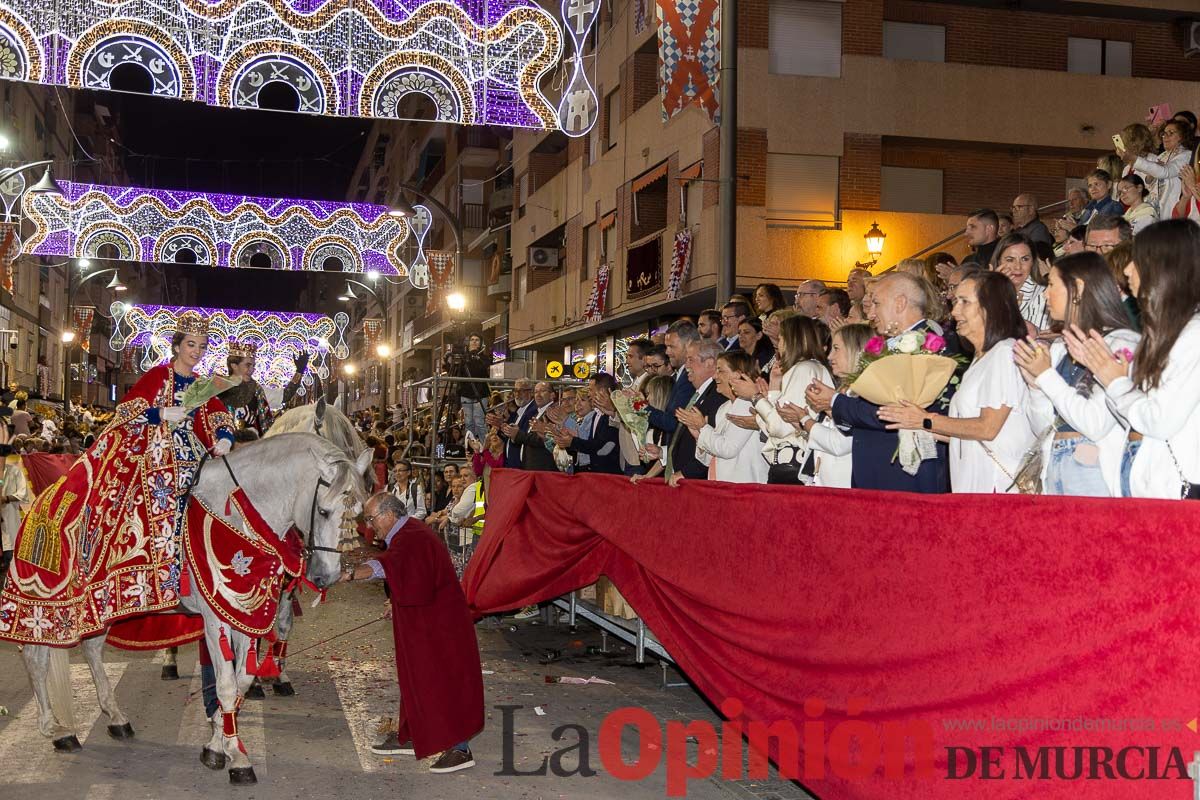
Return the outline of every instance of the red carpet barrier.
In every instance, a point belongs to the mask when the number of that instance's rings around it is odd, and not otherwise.
[[[745,721],[790,721],[801,733],[800,752],[827,770],[824,779],[802,778],[824,800],[847,798],[1190,798],[1193,784],[1179,773],[1200,743],[1200,736],[1183,726],[1200,712],[1200,653],[1197,618],[1200,601],[1200,503],[1040,497],[934,496],[691,482],[678,491],[657,483],[635,487],[617,476],[579,476],[501,470],[494,473],[485,533],[464,577],[468,601],[480,615],[549,600],[608,575],[702,692],[717,706],[731,697],[745,703]],[[879,734],[887,753],[898,723],[918,738],[933,732],[934,769],[915,779],[910,742],[903,779],[885,778],[882,764],[866,779],[849,778],[858,755],[834,769],[851,732]],[[1077,750],[1065,750],[1060,771],[1053,753],[1036,747],[1162,749],[1123,752],[1123,774],[1168,773],[1169,779],[1122,780],[1112,753],[1113,780],[1083,751],[1084,772],[1099,779],[1072,780]],[[989,772],[1004,778],[983,780],[981,762],[968,779],[948,780],[948,748],[1003,747]],[[1110,720],[1154,720],[1154,730],[1129,730],[1131,723]],[[968,757],[958,750],[953,774],[965,774]],[[824,754],[803,737],[822,730]],[[1034,763],[1021,774],[1018,746]]]

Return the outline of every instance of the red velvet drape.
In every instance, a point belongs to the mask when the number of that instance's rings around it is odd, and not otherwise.
[[[60,478],[66,475],[70,467],[78,457],[73,455],[40,453],[22,455],[22,464],[29,479],[32,491],[35,495],[39,494]]]
[[[1181,725],[1197,716],[1200,673],[1197,618],[1200,595],[1200,503],[1013,496],[940,496],[691,482],[674,491],[659,482],[635,486],[618,476],[495,471],[484,533],[464,580],[468,601],[480,615],[547,600],[608,576],[703,693],[717,706],[730,697],[744,702],[747,720],[791,721],[803,731],[806,698],[823,700],[826,737],[847,718],[852,697],[869,698],[858,716],[879,733],[886,722],[929,723],[935,740],[935,780],[848,779],[832,774],[803,781],[822,798],[1190,798],[1190,780],[1014,780],[1015,746],[1161,747],[1159,771],[1175,745],[1189,761],[1200,739],[1192,730],[1008,731],[1008,720],[1043,720],[1146,719]],[[1003,746],[1004,780],[946,779],[947,751],[949,747]],[[959,720],[1006,720],[985,730],[954,730]],[[1145,756],[1128,762],[1129,772],[1148,765]]]

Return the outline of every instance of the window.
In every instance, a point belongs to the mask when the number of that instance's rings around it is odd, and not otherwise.
[[[605,99],[606,107],[606,119],[607,123],[606,140],[608,149],[615,147],[617,143],[620,123],[620,86],[608,94]]]
[[[525,217],[525,206],[527,201],[529,189],[529,177],[528,173],[523,173],[518,180],[519,189],[518,218]]]
[[[1128,77],[1132,74],[1132,42],[1068,37],[1068,61],[1067,72]]]
[[[939,214],[943,213],[943,170],[883,166],[881,178],[881,210],[904,212]]]
[[[883,57],[891,59],[938,62],[945,62],[945,27],[940,25],[932,25],[887,21],[886,19],[883,23]]]
[[[603,235],[603,252],[601,258],[601,263],[614,264],[616,258],[617,244],[617,226],[613,224],[604,230]]]
[[[514,292],[515,306],[520,309],[524,303],[527,287],[527,273],[528,271],[526,266],[521,266],[515,269],[516,275],[516,291]]]
[[[769,71],[774,74],[840,77],[842,30],[842,3],[823,0],[770,0],[769,17]]]
[[[825,227],[831,226],[837,220],[837,206],[839,161],[838,157],[790,154],[767,153],[767,170],[766,205],[768,222],[808,223]]]

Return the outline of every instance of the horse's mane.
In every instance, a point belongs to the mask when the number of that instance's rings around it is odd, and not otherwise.
[[[321,435],[338,447],[353,461],[366,447],[349,418],[343,412],[328,404],[325,409]],[[277,418],[263,437],[267,438],[284,433],[295,432],[314,433],[316,404],[308,404],[290,409]]]

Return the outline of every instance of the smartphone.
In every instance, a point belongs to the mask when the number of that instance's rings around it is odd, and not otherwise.
[[[1120,134],[1113,134],[1112,139],[1113,143],[1118,152],[1123,152],[1126,150],[1126,147],[1122,137]]]

